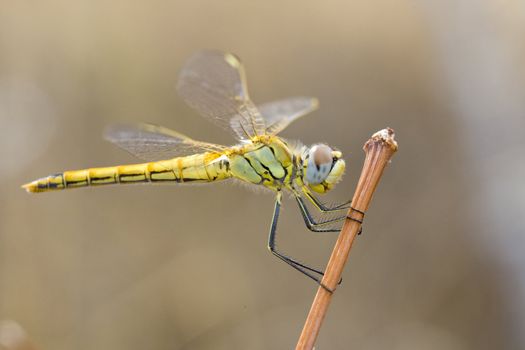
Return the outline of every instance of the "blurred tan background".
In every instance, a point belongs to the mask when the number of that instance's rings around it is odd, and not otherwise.
[[[317,349],[525,349],[525,210],[525,64],[525,5],[519,1],[226,1],[113,1],[2,1],[0,10],[0,320],[12,320],[22,327],[39,349],[293,349],[317,285],[270,255],[266,245],[274,198],[233,185],[185,186],[119,186],[29,196],[18,187],[24,182],[62,170],[136,162],[130,155],[103,141],[101,134],[105,126],[116,121],[146,121],[171,127],[202,140],[231,145],[230,136],[198,116],[174,93],[178,70],[192,53],[206,47],[236,52],[246,64],[251,95],[257,103],[295,95],[318,96],[322,108],[289,127],[282,135],[309,144],[323,140],[343,150],[349,167],[344,180],[327,198],[331,201],[345,200],[352,194],[363,159],[362,144],[375,131],[387,126],[395,128],[400,148],[379,187],[365,221],[364,234],[358,238],[319,339]],[[286,200],[279,229],[281,250],[319,267],[326,262],[336,235],[307,232],[293,201]]]

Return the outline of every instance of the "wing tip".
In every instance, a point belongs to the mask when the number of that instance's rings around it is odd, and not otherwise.
[[[320,102],[318,98],[314,97],[310,97],[311,101],[312,110],[315,110],[319,108],[320,106]]]

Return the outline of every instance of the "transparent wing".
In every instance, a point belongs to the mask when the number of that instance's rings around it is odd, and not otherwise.
[[[106,139],[139,158],[148,161],[153,161],[169,159],[180,156],[204,152],[223,152],[228,147],[194,140],[189,137],[175,131],[159,126],[148,124],[116,124],[107,128],[104,134]]]
[[[184,66],[180,74],[177,86],[178,93],[186,102],[190,106],[195,109],[203,116],[227,130],[232,131],[235,137],[240,140],[245,140],[265,133],[265,121],[249,97],[246,85],[246,79],[243,65],[235,55],[218,51],[202,51],[193,55]]]
[[[319,104],[317,98],[307,97],[294,97],[286,99],[266,103],[257,107],[267,123],[266,133],[269,134],[275,135],[282,131],[291,123],[297,119],[317,109]]]

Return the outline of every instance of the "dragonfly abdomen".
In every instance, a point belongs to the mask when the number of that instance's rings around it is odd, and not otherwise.
[[[154,162],[119,166],[68,171],[41,178],[23,186],[28,192],[43,192],[73,188],[102,185],[136,183],[159,182],[175,182],[180,183],[197,181],[202,182],[216,181],[230,177],[227,162],[220,159],[220,154],[212,153],[205,153],[195,155]]]

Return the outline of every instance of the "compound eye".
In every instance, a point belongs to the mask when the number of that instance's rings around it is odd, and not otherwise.
[[[326,145],[316,145],[312,147],[311,151],[311,155],[310,159],[312,160],[315,165],[318,170],[322,164],[331,164],[333,160],[333,157],[331,148]]]
[[[331,148],[325,145],[314,145],[310,150],[309,159],[306,174],[306,179],[308,183],[313,184],[318,184],[325,180],[330,172],[333,162],[333,157]]]

